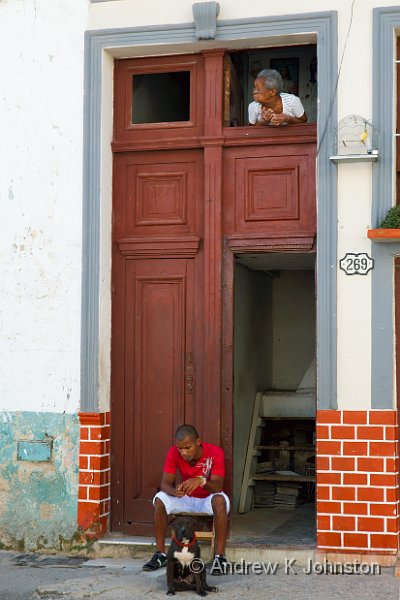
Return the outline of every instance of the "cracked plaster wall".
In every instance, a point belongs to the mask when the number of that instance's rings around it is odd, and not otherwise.
[[[79,425],[78,416],[55,413],[12,412],[2,411],[0,417],[0,545],[34,550],[42,547],[57,548],[61,549],[64,541],[69,541],[76,531],[78,471]],[[18,440],[44,440],[48,436],[54,437],[50,462],[21,461],[17,459]]]

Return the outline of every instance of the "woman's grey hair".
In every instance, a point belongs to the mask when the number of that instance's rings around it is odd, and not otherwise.
[[[283,83],[282,78],[280,74],[277,70],[271,69],[264,69],[258,73],[257,78],[264,80],[264,84],[266,89],[276,89],[278,93],[281,93],[283,89]]]

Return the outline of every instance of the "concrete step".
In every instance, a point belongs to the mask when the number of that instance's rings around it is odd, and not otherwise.
[[[243,561],[250,563],[277,563],[284,565],[286,561],[294,560],[299,567],[306,567],[310,560],[314,561],[315,548],[310,546],[287,546],[272,547],[254,544],[250,539],[248,543],[238,542],[227,542],[226,554],[229,561],[236,563]],[[93,549],[95,557],[110,558],[139,558],[148,559],[155,550],[154,538],[148,537],[126,536],[117,536],[110,534],[96,542]],[[206,542],[200,542],[202,559],[206,561],[210,560],[210,544]]]

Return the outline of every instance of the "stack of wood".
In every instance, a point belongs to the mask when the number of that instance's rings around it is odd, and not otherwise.
[[[274,482],[262,481],[257,481],[255,485],[254,496],[253,504],[255,508],[274,508],[274,500],[276,491]]]
[[[279,482],[276,486],[276,492],[274,500],[274,508],[276,509],[288,511],[293,511],[297,509],[299,505],[303,503],[301,496],[302,484],[293,483],[289,482]]]
[[[265,461],[263,462],[258,462],[257,465],[256,473],[258,474],[272,472],[273,470],[273,466],[272,461]]]

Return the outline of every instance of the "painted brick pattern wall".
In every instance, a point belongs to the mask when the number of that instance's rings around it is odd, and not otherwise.
[[[95,535],[103,535],[107,531],[110,508],[110,412],[105,413],[79,413],[80,425],[79,481],[78,498],[78,526],[87,533]]]
[[[323,410],[317,412],[316,437],[317,441],[317,545],[320,550],[338,552],[364,552],[395,553],[398,548],[400,518],[399,517],[399,432],[397,411],[382,410],[362,411],[345,411]]]

